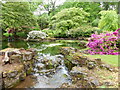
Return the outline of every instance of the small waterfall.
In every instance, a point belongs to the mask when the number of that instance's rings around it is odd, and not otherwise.
[[[48,61],[46,60],[50,60],[53,62],[51,63],[58,64],[58,66],[56,68],[52,69],[47,69],[45,68],[41,70],[40,69],[41,73],[37,74],[38,73],[34,74],[37,76],[37,82],[35,86],[34,84],[34,88],[59,88],[62,84],[66,83],[70,84],[71,82],[71,78],[68,72],[68,69],[65,67],[63,58],[65,58],[61,55],[58,55],[52,56],[49,54],[45,54],[39,53],[38,61],[41,63],[45,60]],[[48,73],[40,74],[43,72],[47,72]],[[36,65],[39,65],[39,63],[36,63]],[[35,68],[36,71],[40,71],[38,70]],[[59,64],[56,62],[60,62]],[[52,71],[49,71],[50,70]]]

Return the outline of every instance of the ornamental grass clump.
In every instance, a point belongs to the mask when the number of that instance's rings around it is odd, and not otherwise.
[[[92,54],[92,55],[96,54],[105,55],[120,55],[119,48],[118,49],[119,44],[118,46],[116,45],[120,43],[118,43],[120,36],[120,32],[119,34],[120,29],[120,28],[118,29],[114,32],[110,32],[98,34],[92,34],[90,39],[89,40],[89,41],[87,45],[90,49],[89,48],[88,53]]]

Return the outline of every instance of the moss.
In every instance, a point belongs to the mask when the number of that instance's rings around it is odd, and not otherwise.
[[[55,67],[52,65],[46,65],[46,69],[53,69]]]
[[[20,83],[20,80],[16,80],[18,81],[14,83],[7,88],[12,88],[16,86]]]
[[[69,71],[70,69],[71,71],[72,67],[76,66],[70,62],[72,61],[66,60],[64,62],[66,67],[67,67]]]
[[[28,75],[31,74],[32,70],[32,68],[28,69],[30,70],[27,70],[26,74]]]
[[[65,58],[71,61],[72,60],[72,56],[70,55],[66,55]]]

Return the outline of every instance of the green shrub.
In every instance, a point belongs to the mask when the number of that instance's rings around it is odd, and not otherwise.
[[[16,35],[20,37],[25,38],[27,37],[27,34],[24,32],[17,32],[17,34]]]
[[[100,14],[102,15],[100,21],[99,20],[99,25],[98,25],[100,29],[101,29],[105,31],[116,31],[114,30],[118,29],[118,16],[116,11],[108,10],[110,11],[101,11]]]
[[[99,34],[102,33],[102,30],[98,29],[100,28],[89,26],[91,25],[83,25],[80,27],[68,30],[63,31],[63,30],[60,29],[56,30],[41,30],[44,32],[47,34],[48,34],[49,37],[61,38],[65,38],[72,37],[70,38],[84,37],[90,37],[91,35],[92,34],[96,32]]]
[[[49,30],[51,29],[47,30],[42,30],[42,32],[44,32],[50,37],[54,37],[54,30]]]
[[[66,33],[66,31],[59,30],[55,30],[54,35],[55,38],[68,38],[68,37]]]
[[[74,29],[70,29],[69,33],[68,31],[69,36],[76,38],[77,37],[87,37],[92,36],[90,35],[96,32],[99,33],[103,32],[99,29],[100,28],[89,26],[91,25],[85,25]]]
[[[12,33],[8,34],[10,33],[4,33],[3,35],[7,37],[14,35]]]
[[[60,30],[41,30],[44,32],[47,34],[48,34],[49,37],[62,38],[67,38],[67,36],[66,31],[63,31],[59,29]]]

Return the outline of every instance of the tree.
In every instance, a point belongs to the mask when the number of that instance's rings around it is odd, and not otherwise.
[[[33,14],[30,10],[30,4],[27,2],[5,2],[7,3],[2,3],[2,14],[1,18],[2,17],[1,21],[2,25],[2,29],[4,30],[13,29],[13,30],[15,33],[22,29],[23,25],[25,27],[37,27],[38,25],[36,19]]]
[[[69,8],[75,7],[78,8],[83,8],[83,10],[89,13],[90,13],[88,20],[88,22],[92,22],[94,20],[98,17],[99,17],[98,14],[102,9],[100,6],[100,3],[96,2],[78,2],[72,1],[74,2],[66,2],[68,1],[64,2],[64,4],[58,7],[55,11],[56,13],[64,9]]]
[[[118,14],[120,14],[120,0],[118,3]]]
[[[48,15],[49,14],[43,14],[39,16],[38,17],[37,21],[39,25],[41,30],[42,30],[49,27],[49,25],[48,27],[50,19]]]
[[[117,12],[112,10],[107,10],[109,11],[102,11],[100,12],[101,16],[101,18],[99,22],[99,28],[106,31],[116,31],[114,30],[118,29],[118,16]]]
[[[49,13],[47,14],[50,15],[51,11],[54,16],[54,12],[55,10],[57,5],[55,4],[60,1],[58,0],[49,0],[45,1],[43,0],[41,6],[42,7],[43,5],[44,9],[45,10]]]
[[[43,1],[39,0],[36,2],[33,1],[29,2],[30,6],[30,10],[33,12],[34,11],[38,8],[38,6],[42,4],[42,2]]]
[[[105,10],[116,10],[117,12],[117,3],[119,2],[113,2],[113,0],[112,0],[108,2],[104,2],[102,3],[104,11]]]
[[[61,29],[65,31],[66,30],[68,30],[72,28],[79,27],[81,25],[86,23],[87,21],[87,20],[86,16],[90,15],[81,8],[74,8],[76,7],[72,8],[65,9],[59,12],[51,18],[52,20],[50,24],[52,27],[53,28],[57,29],[55,28]]]

